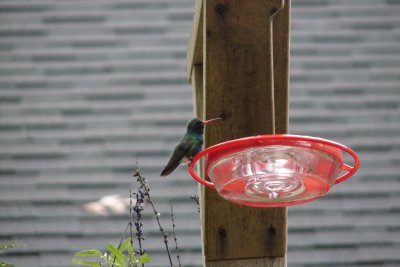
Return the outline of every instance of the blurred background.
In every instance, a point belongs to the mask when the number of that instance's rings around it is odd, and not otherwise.
[[[0,258],[21,267],[70,267],[74,252],[83,249],[97,248],[104,250],[107,243],[117,245],[128,221],[128,212],[118,214],[106,207],[94,214],[83,210],[81,205],[111,195],[129,198],[129,188],[137,185],[131,174],[138,163],[151,188],[151,193],[165,229],[171,234],[170,201],[174,207],[176,229],[183,266],[201,267],[201,250],[199,220],[196,204],[189,197],[197,192],[197,185],[183,167],[167,178],[160,178],[159,173],[166,162],[173,147],[185,130],[187,121],[192,117],[192,90],[186,78],[186,52],[194,9],[194,0],[0,0],[0,242],[15,241],[26,245]],[[320,266],[400,266],[400,102],[400,0],[292,0],[290,124],[290,133],[316,136],[337,141],[353,148],[361,157],[362,165],[358,173],[350,180],[337,186],[324,198],[312,203],[289,208],[288,267]],[[143,216],[144,245],[154,261],[148,266],[168,266],[162,237],[150,211],[147,206]]]

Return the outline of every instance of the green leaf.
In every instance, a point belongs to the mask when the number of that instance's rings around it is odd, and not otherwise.
[[[132,240],[129,238],[127,239],[125,239],[122,243],[119,249],[119,250],[122,254],[126,249],[128,252],[128,254],[132,254],[130,253],[133,252],[133,249],[130,241]]]
[[[98,262],[83,260],[79,260],[75,258],[72,259],[72,263],[73,263],[77,265],[84,265],[92,267],[101,267],[99,263]]]
[[[136,257],[135,253],[131,253],[133,254],[129,254],[128,257],[128,266],[136,266],[136,265],[138,261]]]
[[[150,258],[149,254],[146,253],[146,254],[141,255],[139,258],[139,262],[142,264],[149,263],[151,260],[151,256]]]
[[[107,247],[111,254],[111,256],[116,258],[115,260],[118,265],[124,267],[125,265],[126,256],[122,253],[115,247],[111,244],[108,244]]]
[[[87,250],[83,250],[79,251],[74,255],[79,257],[94,256],[98,256],[98,257],[102,256],[102,255],[101,251],[100,251],[96,249],[91,249]]]
[[[0,267],[15,267],[15,265],[8,263],[7,263],[0,261]]]
[[[19,243],[13,242],[6,242],[4,243],[0,243],[0,253],[2,253],[8,250],[14,249],[19,247],[23,247],[24,245]]]
[[[121,245],[119,250],[122,254],[123,253],[127,250],[128,266],[136,266],[137,260],[134,249],[133,249],[131,241],[131,238],[127,238],[129,239],[124,240]]]
[[[122,259],[120,260],[125,260],[126,258],[126,256],[122,253],[115,247],[111,244],[108,244],[107,247],[108,249],[111,253],[112,254],[118,258]]]

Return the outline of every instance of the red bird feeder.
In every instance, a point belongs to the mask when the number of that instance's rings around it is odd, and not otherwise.
[[[248,137],[217,144],[202,151],[193,158],[189,166],[189,172],[196,181],[206,186],[217,190],[221,197],[229,201],[243,205],[257,207],[276,207],[300,204],[312,201],[325,195],[333,185],[344,181],[352,176],[357,170],[359,166],[359,157],[353,150],[341,144],[320,138],[291,135],[262,135],[258,136]],[[204,156],[206,157],[206,173],[212,182],[205,181],[194,172],[193,168],[197,161]],[[345,164],[343,158],[343,152],[349,154],[354,160],[353,167]]]

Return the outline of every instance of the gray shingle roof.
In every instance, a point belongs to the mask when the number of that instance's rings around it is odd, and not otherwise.
[[[183,266],[201,266],[201,252],[197,208],[188,197],[198,191],[183,167],[170,177],[161,180],[158,175],[173,146],[185,129],[186,122],[192,115],[192,98],[190,86],[186,80],[186,51],[194,6],[193,1],[173,0],[130,1],[126,0],[68,1],[34,0],[1,0],[0,7],[0,242],[13,240],[27,244],[6,258],[21,267],[71,266],[70,261],[75,250],[95,247],[102,248],[109,242],[117,243],[127,222],[126,214],[104,217],[89,215],[80,210],[80,205],[110,194],[129,195],[128,188],[132,184],[131,171],[138,161],[152,188],[152,195],[161,213],[165,228],[171,229],[169,218],[169,200],[174,204]],[[337,186],[324,199],[289,209],[289,231],[288,266],[400,266],[400,177],[398,172],[400,140],[398,136],[400,103],[400,1],[394,0],[294,0],[292,4],[290,133],[318,136],[338,141],[354,148],[362,158],[362,165],[357,175],[345,183]],[[157,227],[149,210],[144,217],[145,245],[154,259],[152,266],[166,266],[166,257]]]
[[[315,2],[293,1],[293,21],[291,75],[291,107],[290,128],[292,133],[314,135],[336,140],[354,148],[359,154],[362,161],[361,167],[357,175],[345,183],[335,187],[326,198],[307,205],[289,208],[289,249],[288,258],[289,266],[400,266],[398,254],[400,248],[399,205],[400,179],[397,168],[399,156],[398,120],[400,97],[400,1],[317,1],[322,5],[314,5]]]

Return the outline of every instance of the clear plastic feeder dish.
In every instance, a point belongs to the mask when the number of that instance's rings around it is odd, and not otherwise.
[[[189,167],[189,171],[195,180],[204,185],[217,190],[220,196],[231,202],[254,207],[273,207],[294,205],[308,202],[321,197],[327,193],[333,185],[341,182],[347,179],[357,171],[359,164],[359,159],[356,153],[347,147],[334,142],[319,138],[290,135],[263,135],[229,141],[210,147],[202,151],[193,158]],[[195,164],[201,157],[206,157],[205,170],[211,182],[203,180],[192,170]],[[350,155],[354,160],[353,167],[345,164],[343,158],[343,151]]]

